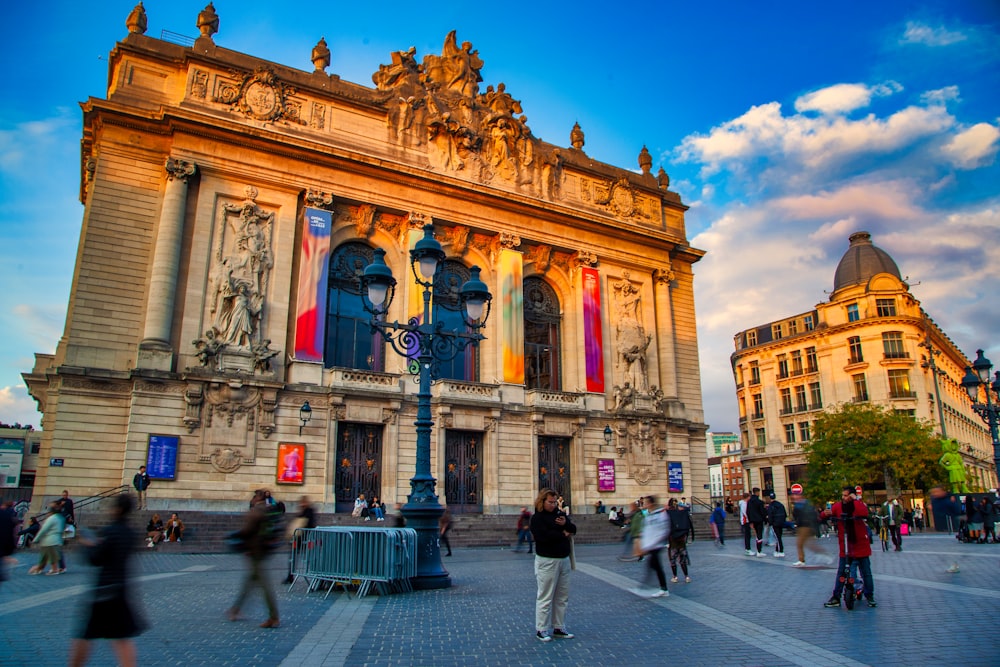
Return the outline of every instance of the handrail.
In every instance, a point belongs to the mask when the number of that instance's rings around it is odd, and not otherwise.
[[[74,518],[78,510],[108,498],[128,492],[130,488],[129,485],[122,484],[121,486],[110,488],[74,502]],[[34,516],[34,518],[38,519],[50,513],[46,511]]]
[[[695,496],[691,495],[691,500],[692,504],[697,504],[710,511],[714,511],[714,506],[712,503],[701,500]]]

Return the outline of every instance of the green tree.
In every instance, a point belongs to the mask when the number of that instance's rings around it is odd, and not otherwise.
[[[808,479],[807,494],[815,503],[840,498],[840,489],[846,485],[884,484],[890,494],[897,493],[900,488],[929,488],[945,479],[944,470],[937,463],[941,455],[940,442],[931,424],[883,406],[867,403],[845,403],[820,415],[813,426],[811,442],[803,446],[808,462]]]

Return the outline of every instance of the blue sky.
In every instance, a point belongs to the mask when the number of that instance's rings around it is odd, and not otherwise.
[[[566,147],[574,121],[584,129],[589,156],[631,170],[645,144],[688,205],[688,234],[693,245],[709,252],[694,270],[706,420],[714,430],[736,430],[738,417],[729,362],[733,336],[738,330],[807,310],[826,298],[851,231],[866,230],[896,261],[923,306],[970,357],[979,346],[1000,366],[1000,312],[996,297],[1000,266],[1000,7],[995,0],[935,2],[844,2],[829,6],[795,1],[690,3],[665,0],[622,4],[539,2],[530,5],[457,2],[441,9],[410,3],[338,3],[285,6],[253,0],[218,0],[218,45],[309,71],[311,46],[323,35],[333,53],[329,72],[365,86],[391,52],[415,46],[419,56],[440,52],[446,33],[457,28],[459,41],[471,41],[485,62],[481,87],[502,82],[523,107],[535,136]],[[16,4],[5,11],[6,91],[0,107],[0,323],[5,334],[0,351],[0,422],[40,423],[19,374],[32,368],[34,352],[52,353],[62,333],[83,209],[79,201],[80,101],[106,94],[108,53],[127,32],[124,23],[133,2]],[[147,0],[148,35],[158,37],[163,30],[196,37],[195,19],[204,2]]]

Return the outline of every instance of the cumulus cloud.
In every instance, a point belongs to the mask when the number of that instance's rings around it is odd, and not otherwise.
[[[921,101],[927,104],[937,104],[942,105],[948,102],[956,102],[960,100],[958,86],[953,85],[939,89],[924,92],[921,96]]]
[[[940,46],[945,46],[966,40],[968,38],[963,33],[949,30],[942,26],[933,27],[923,23],[911,21],[907,22],[905,32],[900,40],[900,44],[916,44],[935,47]]]
[[[902,90],[902,86],[894,80],[874,86],[867,86],[863,84],[838,84],[805,94],[797,99],[795,103],[795,109],[800,112],[815,111],[825,114],[844,114],[868,106],[874,96],[887,96]]]
[[[37,410],[34,400],[28,396],[26,388],[22,386],[6,386],[0,388],[0,422],[7,424],[19,423],[23,425],[32,425],[37,429],[40,425],[40,415]]]
[[[953,136],[950,141],[940,148],[943,154],[954,167],[966,170],[992,164],[997,152],[1000,135],[998,128],[988,123],[979,123]]]

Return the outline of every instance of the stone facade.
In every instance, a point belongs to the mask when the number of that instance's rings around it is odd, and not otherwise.
[[[809,440],[812,423],[824,409],[846,402],[876,402],[934,423],[939,431],[959,442],[971,488],[995,489],[997,482],[992,460],[992,447],[988,428],[972,410],[960,382],[970,361],[921,307],[888,254],[871,244],[870,235],[860,231],[851,236],[851,246],[840,263],[830,298],[809,311],[742,331],[735,336],[736,350],[731,358],[739,401],[742,454],[746,488],[770,488],[784,500],[792,483],[803,482],[806,460],[800,446]]]
[[[299,71],[215,45],[212,15],[198,21],[203,33],[191,48],[148,37],[141,7],[110,56],[108,98],[85,101],[80,197],[86,208],[64,335],[54,355],[40,355],[26,381],[44,416],[41,460],[63,457],[63,468],[38,467],[39,496],[69,487],[76,498],[127,482],[146,459],[151,435],[177,439],[175,479],[154,481],[148,498],[152,508],[242,509],[252,489],[275,485],[279,443],[305,444],[304,481],[277,493],[311,496],[324,512],[343,507],[347,469],[363,468],[351,480],[390,503],[404,502],[415,461],[416,386],[403,357],[384,347],[382,367],[346,368],[296,355],[296,332],[301,314],[305,209],[327,212],[332,222],[328,247],[381,247],[399,284],[388,320],[406,321],[419,294],[409,275],[408,251],[430,223],[450,260],[480,267],[496,303],[477,354],[475,381],[439,380],[433,386],[432,468],[442,490],[456,475],[476,487],[465,491],[466,510],[507,513],[531,502],[539,485],[556,478],[573,505],[618,504],[644,493],[666,493],[668,462],[681,463],[685,495],[697,495],[708,484],[691,266],[704,254],[687,243],[683,205],[662,169],[654,177],[648,150],[641,150],[638,173],[596,162],[585,154],[583,131],[573,127],[568,148],[534,138],[520,104],[501,84],[480,90],[482,59],[450,33],[440,55],[398,52],[373,75],[374,89],[326,73],[330,53],[322,40],[313,50],[314,72]],[[521,280],[507,281],[503,261],[544,282],[557,301],[559,382],[552,388],[527,388],[516,359],[522,315],[498,302],[524,300]],[[598,458],[616,460],[616,492],[597,494]],[[603,370],[598,378],[585,359],[584,349],[596,350]],[[353,437],[358,461],[337,453]],[[456,464],[450,452],[454,445],[472,452]],[[313,411],[307,424],[298,415],[306,400]],[[596,332],[584,319],[596,313],[600,317]],[[604,441],[605,426],[614,429],[611,448]]]

